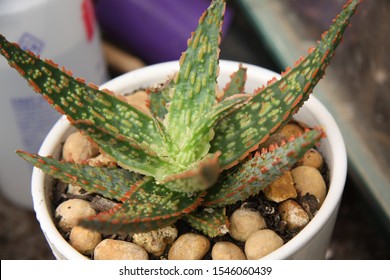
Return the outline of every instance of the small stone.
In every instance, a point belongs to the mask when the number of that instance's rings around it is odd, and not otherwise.
[[[82,254],[88,255],[92,253],[97,245],[101,242],[102,238],[102,236],[99,232],[84,228],[79,226],[74,226],[76,227],[73,227],[70,233],[69,240],[72,247]]]
[[[89,202],[81,199],[70,199],[65,201],[58,206],[55,211],[55,217],[59,220],[58,224],[61,229],[66,232],[70,232],[73,227],[77,225],[80,219],[90,217],[96,215],[96,211],[92,208]]]
[[[266,187],[263,191],[267,199],[276,202],[281,202],[286,200],[290,198],[296,198],[297,194],[291,174],[288,170],[281,176],[276,180]]]
[[[320,172],[316,168],[309,166],[299,166],[290,171],[294,182],[294,185],[299,195],[302,196],[306,195],[308,193],[314,195],[319,201],[321,206],[326,196],[326,185],[324,180]]]
[[[91,166],[100,167],[114,166],[116,165],[116,161],[112,158],[109,156],[105,154],[100,154],[95,157],[88,159],[87,163]]]
[[[62,153],[64,160],[68,162],[81,163],[85,163],[87,160],[96,156],[99,154],[99,150],[97,146],[92,141],[88,139],[88,137],[84,135],[79,132],[75,132],[68,136],[64,144]]]
[[[236,245],[230,242],[224,241],[220,241],[222,242],[218,242],[213,246],[211,254],[212,254],[212,259],[215,260],[246,260],[246,257],[243,251]]]
[[[291,137],[292,136],[297,137],[303,134],[304,130],[301,126],[295,123],[289,123],[285,125],[285,126],[281,128],[280,133],[281,133],[287,138]]]
[[[69,183],[67,192],[68,194],[77,195],[81,195],[85,194],[85,191],[81,187],[70,184]]]
[[[156,256],[161,256],[164,252],[167,245],[172,244],[177,237],[179,231],[174,227],[168,226],[163,228],[144,233],[138,233],[133,235],[133,242],[138,245],[144,248],[147,252],[152,254]]]
[[[264,229],[255,232],[249,237],[245,243],[245,253],[248,260],[254,260],[259,259],[267,255],[272,252],[281,247],[284,243],[281,237],[277,235],[274,231],[268,229]]]
[[[284,142],[288,141],[287,140],[287,137],[283,134],[279,132],[275,132],[277,133],[272,134],[265,142],[259,145],[260,150],[261,149],[263,148],[267,149],[269,148],[271,144],[276,144],[279,146]]]
[[[199,260],[203,258],[208,251],[210,247],[210,241],[204,236],[198,234],[192,233],[187,233],[182,235],[174,242],[169,251],[168,256],[168,260]]]
[[[295,201],[290,199],[283,202],[279,205],[279,213],[281,217],[282,221],[286,222],[288,230],[299,230],[306,226],[309,222],[310,221],[309,216],[305,210]]]
[[[258,211],[254,211],[247,209],[238,209],[233,212],[230,218],[230,227],[229,232],[232,237],[236,240],[241,241],[246,241],[249,236],[254,232],[267,227],[266,223],[264,219]]]
[[[99,243],[96,247],[94,251],[94,259],[97,260],[149,260],[148,254],[145,249],[133,243],[125,241],[109,239],[105,239]]]
[[[147,105],[150,99],[149,96],[146,91],[140,90],[130,94],[124,96],[128,104],[132,105],[133,106],[142,112],[146,114],[151,115],[150,109],[149,109],[148,105]]]
[[[319,170],[323,167],[324,161],[322,156],[321,153],[314,149],[311,149],[305,153],[302,158],[298,160],[297,165],[302,166],[310,166],[315,168]]]
[[[318,211],[320,207],[318,199],[313,195],[309,194],[306,194],[306,195],[299,197],[298,203],[299,203],[309,216],[310,220],[315,216]]]

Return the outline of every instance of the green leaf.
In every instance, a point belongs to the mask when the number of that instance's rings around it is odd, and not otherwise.
[[[190,164],[205,156],[208,152],[210,147],[209,142],[214,136],[213,128],[216,122],[228,114],[242,106],[250,97],[250,95],[244,94],[238,94],[225,99],[211,108],[209,112],[205,113],[203,117],[198,120],[193,127],[193,129],[188,131],[184,138],[183,145],[175,158],[183,164]]]
[[[209,189],[203,203],[204,207],[218,207],[223,206],[247,199],[250,196],[256,194],[279,177],[286,171],[291,169],[298,159],[302,157],[304,153],[314,146],[324,135],[322,129],[315,129],[305,133],[301,136],[295,139],[291,139],[280,147],[271,146],[268,152],[265,151],[261,154],[258,152],[251,158],[238,167],[228,171],[227,174],[222,174],[221,178],[213,187]]]
[[[69,120],[76,125],[79,121],[86,122],[99,128],[104,129],[109,133],[113,135],[120,134],[132,139],[133,141],[150,147],[153,146],[156,153],[166,154],[166,150],[161,149],[165,147],[155,124],[155,120],[150,116],[142,112],[128,104],[117,96],[107,90],[100,90],[93,84],[86,85],[82,79],[72,77],[71,73],[63,68],[60,70],[56,64],[49,60],[42,60],[30,52],[20,49],[18,45],[8,42],[4,36],[0,35],[0,52],[8,61],[10,65],[14,68],[27,80],[29,84],[36,92],[40,94],[56,109],[62,114],[67,115]]]
[[[246,80],[247,77],[246,72],[247,69],[240,64],[239,69],[230,76],[230,80],[223,90],[223,96],[220,98],[223,99],[227,98],[236,94],[244,93],[244,89]]]
[[[219,208],[203,208],[199,211],[194,212],[183,217],[193,228],[203,232],[206,235],[213,238],[214,237],[226,234],[228,231],[228,218],[226,214],[226,209],[223,207]]]
[[[218,59],[221,25],[225,7],[224,1],[220,0],[215,0],[211,4],[207,11],[200,18],[198,27],[189,41],[187,50],[182,56],[180,60],[180,70],[174,78],[174,89],[172,101],[169,107],[169,112],[165,119],[165,124],[173,142],[175,142],[180,150],[185,144],[184,140],[188,132],[194,130],[194,125],[216,104],[216,90],[218,70]],[[209,143],[199,143],[199,145],[207,144]],[[208,130],[205,134],[209,134]]]
[[[50,157],[44,157],[22,151],[16,151],[19,156],[53,177],[58,179],[65,183],[75,185],[81,187],[88,192],[92,193],[96,193],[110,199],[114,199],[118,200],[122,197],[129,191],[130,187],[143,177],[139,174],[122,169],[116,168],[94,167],[86,165],[59,161]]]
[[[173,82],[171,79],[167,84],[156,90],[150,90],[150,109],[152,113],[152,114],[161,119],[164,119],[165,115],[168,113],[167,106],[171,101],[172,99],[173,90],[172,86]]]
[[[162,184],[173,191],[184,192],[195,192],[205,190],[215,183],[218,178],[220,171],[218,161],[219,153],[214,154],[210,154],[205,157],[201,160],[197,162],[192,165],[186,170],[180,173],[166,176],[163,181],[158,183]]]
[[[201,202],[203,193],[198,193],[191,196],[184,193],[173,192],[160,185],[156,185],[155,181],[150,178],[143,182],[139,182],[131,187],[127,194],[122,198],[123,204],[106,212],[102,212],[93,217],[81,220],[78,225],[105,233],[129,233],[146,232],[166,226],[171,224],[184,215],[188,214],[195,210]]]
[[[144,144],[140,144],[131,139],[119,134],[115,135],[110,134],[106,131],[89,124],[89,123],[78,122],[75,126],[80,130],[88,132],[88,135],[98,144],[101,149],[116,160],[118,165],[128,170],[140,173],[144,175],[155,177],[158,180],[162,180],[167,174],[171,174],[177,172],[181,169],[173,162],[169,161],[169,157],[161,157]]]
[[[211,143],[210,153],[221,151],[220,164],[225,169],[235,165],[241,159],[245,158],[250,152],[254,150],[282,125],[288,122],[291,117],[309,96],[314,87],[323,76],[336,48],[339,44],[341,40],[343,32],[348,25],[351,17],[354,13],[357,5],[359,1],[350,1],[342,12],[335,20],[328,32],[323,35],[321,40],[315,49],[310,49],[307,57],[298,61],[292,70],[287,70],[279,81],[273,80],[268,83],[267,87],[255,93],[254,97],[244,106],[227,116],[218,123],[215,128],[215,136]]]

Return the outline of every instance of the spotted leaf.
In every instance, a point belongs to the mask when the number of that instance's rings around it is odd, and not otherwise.
[[[269,82],[267,86],[255,92],[255,96],[244,106],[237,110],[220,121],[215,128],[215,136],[211,143],[210,152],[221,151],[220,164],[225,169],[235,165],[241,159],[257,148],[259,144],[263,142],[274,132],[281,126],[287,122],[309,96],[315,86],[322,77],[333,55],[336,48],[341,41],[343,32],[349,24],[350,18],[354,13],[359,0],[349,1],[340,14],[334,21],[329,30],[322,37],[316,48],[310,49],[307,57],[298,61],[293,70],[289,69],[283,74],[280,80],[275,79]]]
[[[79,221],[81,226],[106,233],[130,233],[145,232],[157,229],[171,224],[184,215],[188,214],[195,210],[201,203],[203,193],[199,193],[191,195],[183,193],[173,192],[161,186],[156,185],[155,181],[151,177],[134,185],[131,188],[122,199],[122,203],[106,212],[101,212],[96,216]]]
[[[227,233],[228,231],[229,222],[228,218],[226,214],[226,210],[223,206],[219,208],[202,208],[197,211],[187,215],[184,218],[192,227],[198,230],[203,232],[205,234],[210,237],[214,237],[223,235]]]
[[[155,120],[150,116],[140,111],[127,103],[119,97],[107,90],[99,90],[97,86],[90,84],[87,85],[82,79],[72,77],[70,72],[64,69],[59,69],[57,65],[49,60],[42,60],[30,52],[20,49],[18,45],[8,42],[4,36],[0,35],[0,52],[8,61],[11,66],[17,70],[28,82],[36,92],[40,94],[56,109],[62,114],[67,115],[69,120],[76,125],[79,121],[88,122],[92,125],[104,129],[112,135],[121,134],[137,142],[146,146],[153,146],[156,153],[166,154],[166,150],[159,150],[165,147],[156,126]]]
[[[100,167],[93,167],[88,165],[71,163],[67,162],[59,161],[51,157],[44,157],[22,151],[17,151],[18,155],[35,166],[39,168],[46,173],[65,183],[78,186],[91,193],[96,193],[110,199],[119,199],[127,193],[132,185],[142,178],[140,174],[134,173],[123,169]]]
[[[191,131],[196,129],[195,125],[199,124],[199,120],[203,118],[206,113],[209,112],[216,102],[216,90],[218,70],[218,60],[221,25],[225,7],[224,1],[220,0],[214,0],[199,21],[199,25],[189,41],[187,51],[184,52],[180,60],[180,69],[173,81],[173,94],[172,101],[168,109],[169,112],[164,120],[169,134],[180,150],[185,144],[186,135]],[[207,145],[211,137],[205,137],[206,141],[198,143],[198,146]],[[210,135],[210,131],[204,131],[205,135]],[[187,162],[181,162],[187,164]]]
[[[206,207],[218,207],[234,203],[241,200],[242,201],[252,195],[256,194],[279,177],[286,171],[292,168],[296,161],[300,158],[322,138],[324,134],[321,129],[315,129],[305,133],[301,136],[295,139],[291,139],[280,147],[271,146],[268,152],[256,152],[254,156],[238,167],[228,171],[227,174],[222,174],[221,178],[213,187],[209,189],[203,204]]]
[[[239,69],[235,72],[231,74],[229,83],[227,84],[223,90],[223,94],[224,95],[219,98],[222,99],[227,98],[236,94],[239,94],[244,93],[244,89],[247,76],[246,72],[246,68],[241,65],[243,64],[239,64]]]
[[[149,176],[154,176],[157,180],[161,180],[168,174],[177,173],[179,169],[174,162],[169,161],[169,157],[161,157],[144,144],[140,144],[131,139],[119,134],[113,135],[98,127],[94,126],[87,122],[79,122],[74,126],[83,131],[87,131],[89,136],[95,141],[104,152],[114,158],[119,166],[128,170]]]

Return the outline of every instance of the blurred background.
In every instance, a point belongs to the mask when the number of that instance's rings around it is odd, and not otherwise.
[[[352,26],[346,31],[344,44],[339,47],[331,66],[315,93],[333,114],[341,129],[347,146],[349,169],[345,190],[334,232],[327,255],[327,259],[390,259],[390,127],[389,123],[390,101],[390,55],[388,51],[390,44],[387,28],[390,23],[390,2],[386,0],[362,1],[357,17],[352,18]],[[209,0],[74,0],[70,1],[48,0],[0,0],[0,33],[19,44],[72,70],[76,75],[85,77],[87,81],[99,84],[123,73],[149,64],[178,59],[181,52],[186,49],[186,42],[197,23],[200,14],[209,4]],[[14,73],[10,74],[4,59],[0,59],[0,83],[2,87],[0,114],[2,134],[8,136],[1,141],[0,190],[0,259],[54,259],[32,211],[29,184],[31,169],[12,152],[21,148],[36,151],[48,130],[59,117],[46,112],[46,105],[30,98],[31,90],[24,85]],[[329,26],[333,18],[340,10],[345,1],[335,0],[229,0],[225,22],[220,58],[258,65],[280,73],[306,52]]]

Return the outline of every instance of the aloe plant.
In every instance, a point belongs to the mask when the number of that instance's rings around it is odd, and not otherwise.
[[[150,93],[150,115],[126,103],[122,97],[108,90],[100,90],[94,84],[87,84],[81,79],[72,77],[71,72],[57,66],[51,60],[42,60],[30,52],[21,50],[17,45],[0,36],[0,52],[17,71],[24,77],[37,93],[41,94],[56,110],[67,116],[71,123],[117,162],[117,168],[97,167],[66,162],[17,150],[18,155],[50,175],[67,183],[80,186],[90,193],[96,193],[117,202],[117,206],[110,210],[80,221],[81,226],[105,232],[143,232],[171,224],[183,218],[193,226],[211,237],[222,234],[227,221],[224,207],[257,194],[265,187],[293,166],[298,159],[324,136],[324,131],[320,128],[311,129],[279,146],[274,145],[266,150],[258,150],[259,145],[290,120],[292,116],[302,105],[322,77],[359,1],[349,1],[315,48],[309,50],[308,55],[297,62],[294,67],[283,73],[280,80],[275,79],[252,93],[245,93],[246,70],[242,66],[231,76],[231,80],[221,94],[217,94],[217,83],[220,35],[226,1],[214,0],[200,18],[198,27],[188,42],[188,48],[180,58],[180,69],[169,83],[155,92]]]

